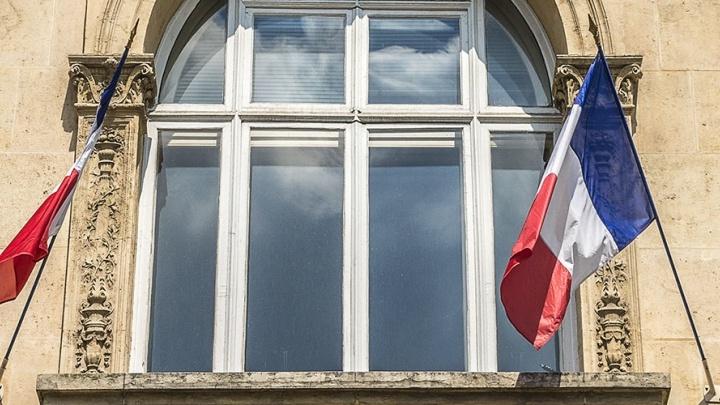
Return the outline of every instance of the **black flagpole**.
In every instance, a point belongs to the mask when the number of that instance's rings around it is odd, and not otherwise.
[[[687,298],[668,244],[667,239],[646,178],[636,149],[632,140],[630,138],[631,149],[637,165],[640,170],[641,178],[649,198],[651,209],[653,213],[666,255],[668,259],[674,279],[682,301],[694,338],[697,347],[699,352],[708,386],[706,392],[703,403],[710,404],[720,404],[720,400],[716,397],[716,392],[715,387],[707,358],[704,351]],[[589,29],[593,36],[599,51],[602,49],[598,27],[591,15],[588,15],[589,21]],[[627,135],[630,136],[630,132],[626,122],[623,120],[626,130]],[[619,106],[619,100],[615,93],[616,101]]]
[[[9,359],[11,353],[29,307],[40,281],[43,272],[57,235],[53,235],[48,246],[48,252],[41,264],[38,271],[18,321],[2,362],[0,365],[0,382],[2,381],[2,377],[6,369]]]

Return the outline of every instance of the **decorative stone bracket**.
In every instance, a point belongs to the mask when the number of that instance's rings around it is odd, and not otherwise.
[[[135,55],[128,57],[109,110],[96,149],[75,193],[72,212],[68,274],[68,291],[62,352],[64,372],[97,373],[126,370],[126,356],[129,345],[128,327],[130,320],[130,303],[134,257],[135,215],[141,145],[145,127],[147,109],[154,103],[155,79],[152,55]],[[100,94],[109,81],[118,62],[117,56],[99,55],[70,55],[70,80],[76,88],[78,121],[76,150],[82,150],[94,119]]]
[[[583,346],[584,370],[617,373],[637,371],[641,361],[640,341],[637,292],[634,282],[636,272],[634,246],[630,245],[622,254],[600,269],[582,285],[580,296],[580,311]],[[637,101],[638,82],[642,76],[641,66],[642,56],[611,56],[607,59],[618,95],[631,131],[635,130],[634,119]],[[554,106],[564,113],[568,112],[583,82],[583,78],[594,58],[577,56],[559,55],[557,59],[553,88]]]
[[[558,55],[556,61],[556,67],[552,90],[554,106],[564,114],[571,108],[575,98],[583,82],[584,76],[595,58],[587,56]],[[636,106],[638,83],[642,76],[641,66],[642,62],[642,56],[610,56],[606,58],[611,71],[617,92],[624,111],[632,130],[634,131],[634,115]]]

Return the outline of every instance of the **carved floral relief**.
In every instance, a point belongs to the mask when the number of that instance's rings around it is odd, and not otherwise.
[[[130,269],[125,269],[133,252],[122,243],[133,235],[132,222],[128,220],[133,213],[131,200],[135,194],[136,162],[142,125],[146,118],[146,108],[154,103],[155,81],[151,55],[140,57],[130,57],[122,74],[94,153],[76,192],[71,230],[71,268],[76,284],[68,307],[77,309],[68,317],[77,321],[69,332],[73,339],[73,371],[84,373],[102,373],[112,371],[118,338],[114,333],[119,323],[127,324],[127,314],[117,310],[119,303],[127,301],[120,294],[130,288]],[[117,61],[114,57],[95,55],[70,56],[70,78],[76,87],[79,128],[77,147],[82,150],[90,126],[93,122],[100,94],[110,79]]]

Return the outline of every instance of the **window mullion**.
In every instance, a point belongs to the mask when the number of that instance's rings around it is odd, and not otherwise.
[[[475,120],[473,151],[476,157],[474,161],[474,170],[477,175],[475,185],[477,193],[475,199],[475,214],[478,219],[477,233],[478,257],[478,264],[479,272],[477,282],[478,305],[477,310],[478,340],[477,340],[479,371],[491,372],[497,370],[497,332],[495,294],[495,263],[492,194],[492,171],[490,149],[490,131]]]
[[[345,242],[348,246],[347,269],[344,275],[349,276],[348,282],[349,286],[349,296],[343,299],[345,303],[350,305],[345,312],[349,317],[345,322],[345,336],[344,358],[347,362],[344,366],[344,371],[369,371],[369,316],[368,229],[368,132],[364,126],[357,122],[352,125],[348,139],[348,173],[350,178],[348,190],[349,202],[347,206],[345,225],[349,228],[344,232]]]
[[[476,167],[478,163],[478,158],[475,147],[476,139],[473,132],[476,126],[472,125],[469,129],[467,127],[463,132],[463,146],[462,150],[463,158],[464,217],[464,236],[465,288],[466,370],[470,372],[476,372],[481,371],[479,359],[480,348],[479,343],[478,301],[482,298],[478,296],[478,282],[479,274],[482,270],[480,263],[480,244],[478,243],[479,223],[476,209],[478,196],[477,179],[479,172]]]
[[[226,124],[222,129],[219,141],[220,149],[220,191],[218,199],[219,205],[217,258],[215,296],[215,309],[213,351],[213,371],[220,372],[227,370],[226,351],[228,340],[227,328],[229,319],[233,316],[232,306],[228,305],[230,285],[229,283],[232,267],[230,251],[231,239],[231,228],[229,219],[232,214],[232,207],[230,196],[232,192],[233,176],[232,170],[233,164],[233,149],[234,140],[232,136],[230,125]]]
[[[485,0],[474,0],[473,5],[474,21],[473,25],[475,42],[471,55],[474,63],[470,64],[475,66],[472,72],[475,78],[475,85],[473,89],[474,112],[484,111],[488,105],[487,65],[485,41],[485,22],[484,20]]]
[[[231,266],[228,319],[227,334],[227,371],[234,372],[244,371],[245,349],[245,334],[247,307],[247,282],[249,214],[250,164],[250,145],[249,126],[236,119],[233,126],[235,139],[233,153],[232,218],[231,243]]]
[[[133,302],[132,335],[130,353],[129,371],[136,373],[147,372],[147,363],[150,333],[151,294],[153,270],[153,256],[155,243],[154,232],[155,201],[158,166],[158,129],[151,121],[148,126],[148,134],[144,146],[142,177],[143,186],[141,190],[138,205],[138,220],[136,261],[135,284]]]

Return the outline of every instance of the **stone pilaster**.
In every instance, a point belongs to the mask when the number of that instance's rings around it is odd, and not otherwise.
[[[71,373],[98,373],[126,371],[129,345],[129,329],[131,312],[132,278],[134,263],[137,201],[142,144],[145,128],[147,108],[154,103],[155,81],[152,55],[137,55],[128,58],[97,144],[95,153],[88,164],[75,194],[71,217],[67,285],[61,371]],[[94,118],[100,94],[110,78],[118,60],[117,56],[101,55],[70,55],[70,81],[76,90],[78,122],[77,150],[82,150]]]
[[[583,367],[586,372],[601,372],[622,373],[641,370],[640,329],[638,313],[638,297],[635,282],[636,278],[636,263],[634,251],[634,245],[630,245],[625,251],[584,282],[580,291],[580,323],[581,327]],[[642,56],[612,56],[607,58],[616,88],[630,129],[634,132],[638,83],[642,75],[641,67]],[[568,112],[582,84],[584,77],[594,57],[585,57],[560,55],[557,59],[553,88],[554,106],[564,113]]]

